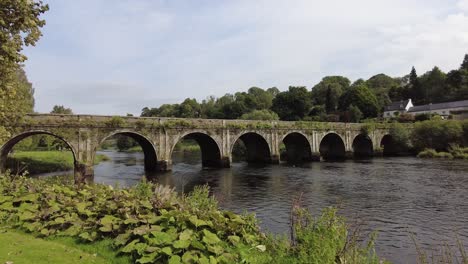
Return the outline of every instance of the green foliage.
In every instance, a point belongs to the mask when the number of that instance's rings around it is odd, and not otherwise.
[[[396,153],[400,153],[408,151],[411,147],[410,143],[410,132],[407,126],[404,125],[399,123],[393,123],[390,128],[389,133],[393,140],[392,144],[395,149]]]
[[[340,109],[344,111],[348,109],[352,105],[357,106],[362,113],[364,118],[376,117],[379,111],[379,108],[376,96],[364,83],[353,84],[351,88],[346,91],[340,99]]]
[[[448,148],[448,152],[441,151],[439,152],[433,149],[425,149],[418,154],[417,156],[420,158],[435,158],[456,159],[468,159],[468,148],[464,148],[460,147],[457,145],[453,145]]]
[[[277,95],[273,101],[272,110],[277,113],[282,120],[290,120],[294,121],[303,119],[309,112],[312,106],[311,100],[308,92],[305,87],[294,87],[290,86],[288,91],[282,92]]]
[[[457,121],[430,120],[416,123],[413,128],[411,136],[411,140],[414,146],[418,150],[422,150],[426,148],[430,148],[434,149],[438,151],[447,151],[449,146],[455,144],[459,144],[462,142],[463,134],[463,129],[461,123]]]
[[[139,146],[138,142],[130,137],[125,135],[117,135],[116,138],[116,145],[118,150],[122,152],[130,149],[133,147]]]
[[[250,120],[279,120],[279,116],[276,113],[269,110],[264,109],[262,110],[255,110],[253,111],[242,115],[239,119]]]
[[[20,65],[27,59],[25,55],[21,53],[24,46],[34,46],[41,36],[40,28],[45,25],[45,21],[40,19],[40,15],[48,10],[48,6],[43,4],[42,1],[14,0],[3,0],[0,4],[0,99],[0,144],[9,134],[4,126],[13,121],[17,121],[24,113],[32,111],[33,102],[32,95],[33,91]]]
[[[324,210],[321,216],[314,220],[304,209],[296,209],[295,214],[297,220],[294,225],[295,239],[291,244],[281,239],[267,238],[260,232],[254,217],[250,215],[239,215],[218,209],[216,200],[210,197],[207,186],[198,187],[189,195],[178,197],[172,189],[155,184],[145,182],[128,189],[115,189],[103,185],[69,186],[49,180],[28,179],[24,177],[0,176],[0,222],[47,239],[69,239],[87,245],[91,248],[99,241],[112,241],[112,247],[123,256],[130,256],[133,263],[307,263],[333,263],[338,260],[342,263],[379,263],[372,246],[362,247],[353,239],[349,240],[344,219],[336,215],[336,210],[330,209]]]
[[[7,158],[7,168],[16,173],[21,174],[27,172],[30,174],[47,173],[52,172],[73,170],[74,166],[74,161],[72,151],[19,151],[14,153]],[[109,157],[101,154],[97,154],[95,160],[95,164],[109,160]]]
[[[121,127],[125,124],[125,120],[121,117],[117,116],[113,116],[113,117],[105,122],[105,125],[110,128],[114,128]]]
[[[56,105],[52,108],[54,109],[49,113],[56,114],[73,114],[73,112],[71,108],[67,108],[62,105]]]
[[[357,107],[352,104],[348,107],[349,117],[350,117],[349,121],[359,123],[361,119],[363,116],[363,114],[358,107]]]
[[[256,224],[252,218],[218,210],[215,200],[209,196],[207,187],[196,188],[194,192],[183,199],[178,199],[174,192],[155,184],[145,183],[131,189],[117,190],[101,185],[91,185],[80,188],[20,177],[14,178],[3,176],[0,179],[0,192],[3,198],[0,202],[0,218],[3,222],[43,237],[65,236],[91,242],[106,239],[114,239],[114,245],[122,254],[131,256],[138,263],[166,262],[177,257],[185,261],[191,259],[196,261],[215,260],[221,263],[240,261],[242,256],[240,249],[254,248],[259,245],[261,237]]]

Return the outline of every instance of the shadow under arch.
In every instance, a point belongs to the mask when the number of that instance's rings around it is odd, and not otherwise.
[[[246,152],[245,155],[245,160],[249,163],[271,163],[272,161],[270,147],[268,143],[264,137],[257,133],[253,132],[247,132],[238,137],[232,146],[231,153],[233,153],[234,147],[238,144],[244,144]]]
[[[312,161],[312,155],[311,146],[309,141],[306,136],[300,133],[296,132],[291,132],[284,137],[283,142],[286,148],[286,160],[288,163],[295,164],[301,163],[308,162]]]
[[[75,169],[76,167],[77,159],[75,150],[72,145],[66,140],[62,137],[51,132],[43,130],[32,130],[34,131],[29,131],[19,134],[8,140],[5,144],[1,146],[0,153],[0,172],[6,171],[7,167],[7,161],[8,155],[16,144],[25,139],[32,136],[37,135],[47,135],[52,136],[60,140],[66,144],[71,152],[73,156],[73,161]]]
[[[341,137],[337,134],[333,132],[331,132],[324,136],[320,142],[319,151],[324,160],[344,160],[346,156],[345,147],[345,145]]]
[[[154,172],[158,170],[158,162],[157,158],[156,149],[150,140],[144,136],[140,134],[135,132],[125,131],[117,131],[107,136],[100,141],[98,145],[94,151],[94,156],[98,147],[104,143],[108,139],[112,137],[120,135],[130,137],[138,143],[142,149],[144,156],[144,165],[145,171]]]
[[[393,137],[389,134],[386,134],[382,139],[380,143],[380,145],[382,149],[382,154],[385,156],[395,156],[398,154],[399,150],[398,146]]]
[[[354,155],[354,157],[359,158],[363,158],[372,157],[373,155],[373,144],[371,138],[367,135],[363,134],[359,134],[354,138],[352,146]]]
[[[187,134],[183,136],[172,146],[171,153],[171,158],[175,148],[177,144],[185,139],[194,140],[199,146],[201,151],[202,167],[209,167],[218,168],[223,166],[223,164],[221,156],[221,152],[217,142],[213,138],[207,134],[200,132],[193,132]]]

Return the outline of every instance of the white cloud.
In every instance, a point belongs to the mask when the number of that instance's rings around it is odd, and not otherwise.
[[[163,102],[173,102],[175,98],[194,97],[198,98],[246,89],[251,86],[287,88],[290,84],[312,86],[325,75],[336,74],[346,75],[353,79],[364,78],[383,72],[393,75],[405,75],[414,64],[421,73],[438,64],[444,71],[458,67],[468,47],[468,27],[467,0],[401,0],[387,1],[381,0],[331,1],[305,0],[286,1],[282,0],[194,1],[129,1],[92,0],[70,1],[49,0],[51,9],[45,17],[48,23],[38,47],[28,50],[27,72],[36,87],[38,111],[47,111],[55,104],[67,101],[76,112],[111,114],[131,112],[138,114],[143,106],[156,106]],[[98,94],[91,108],[85,95],[93,92]]]

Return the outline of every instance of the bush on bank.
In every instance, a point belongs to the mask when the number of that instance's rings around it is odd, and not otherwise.
[[[253,215],[239,215],[218,209],[217,202],[209,196],[208,187],[198,187],[190,195],[179,196],[171,189],[156,184],[142,183],[129,189],[117,189],[99,184],[82,186],[67,185],[49,180],[30,179],[25,177],[0,176],[0,222],[31,233],[40,237],[68,237],[75,238],[85,243],[92,243],[99,240],[110,239],[114,241],[113,245],[121,254],[131,256],[135,263],[379,263],[372,246],[361,247],[359,243],[351,243],[344,220],[332,209],[324,210],[320,218],[312,218],[308,212],[302,209],[295,211],[297,216],[294,227],[295,237],[291,243],[285,239],[268,237],[261,233]]]

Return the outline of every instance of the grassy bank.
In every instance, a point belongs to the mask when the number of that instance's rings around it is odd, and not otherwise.
[[[112,250],[110,241],[104,241],[90,245],[80,243],[76,243],[73,239],[67,238],[52,238],[47,240],[33,236],[22,231],[3,227],[0,231],[0,263],[13,263],[17,264],[26,263],[46,264],[53,263],[73,264],[76,263],[94,263],[98,264],[111,263],[130,263],[130,258],[120,257]]]
[[[73,154],[69,151],[18,151],[9,156],[7,162],[8,166],[12,171],[17,172],[22,172],[27,170],[30,174],[44,173],[60,171],[64,171],[73,170],[74,166]],[[101,154],[97,154],[95,160],[95,165],[103,161],[110,160],[107,156]]]
[[[109,246],[121,255],[130,258],[130,263],[337,263],[380,263],[371,243],[363,247],[356,237],[348,235],[347,226],[343,218],[337,215],[335,209],[326,209],[316,218],[312,217],[307,210],[297,207],[293,211],[292,240],[267,236],[260,231],[254,215],[239,215],[218,209],[216,200],[209,195],[209,190],[205,187],[196,188],[193,193],[182,197],[169,188],[154,184],[142,183],[129,189],[116,189],[102,185],[72,186],[46,179],[31,179],[23,177],[0,176],[0,222],[17,230],[23,230],[32,236],[48,239],[70,239],[81,245],[91,247],[105,241],[113,241]],[[0,244],[5,243],[0,235]]]
[[[448,152],[442,151],[437,151],[433,149],[426,149],[420,152],[419,151],[418,157],[421,158],[431,158],[452,159],[463,159],[468,160],[468,148],[463,148],[455,146],[456,147],[450,147]]]

